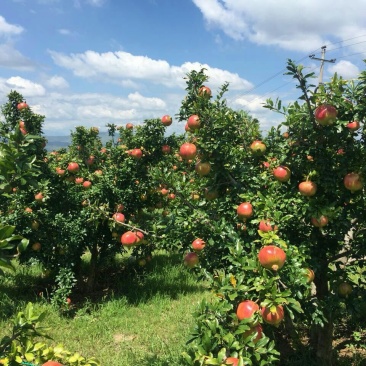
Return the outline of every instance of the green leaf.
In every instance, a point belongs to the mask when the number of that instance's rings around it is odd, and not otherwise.
[[[15,226],[5,226],[1,228],[0,229],[0,240],[6,239],[10,237],[13,233],[15,229]]]

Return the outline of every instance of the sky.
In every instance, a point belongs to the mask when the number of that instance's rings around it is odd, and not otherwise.
[[[229,106],[236,110],[244,110],[259,120],[263,133],[281,122],[281,116],[262,107],[267,98],[282,100],[285,105],[296,100],[299,94],[292,79],[284,74],[288,58],[302,64],[310,72],[319,73],[320,62],[310,58],[311,54],[321,58],[321,47],[326,46],[325,59],[336,59],[334,63],[325,63],[323,82],[329,81],[335,72],[346,79],[352,79],[365,69],[366,43],[366,0],[309,0],[303,1],[281,0],[41,0],[0,0],[0,105],[4,104],[10,91],[15,90],[23,95],[33,112],[45,115],[44,132],[48,136],[67,135],[77,126],[97,127],[106,132],[106,124],[124,125],[130,122],[141,125],[145,119],[158,118],[166,114],[172,115],[174,123],[167,129],[168,133],[184,131],[185,121],[179,122],[176,116],[186,92],[185,76],[191,71],[205,68],[209,79],[206,85],[212,89],[214,97],[225,82],[229,82],[229,90],[225,95]]]

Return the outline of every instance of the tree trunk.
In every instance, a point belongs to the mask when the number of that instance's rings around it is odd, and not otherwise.
[[[88,277],[86,286],[87,292],[90,292],[94,290],[95,282],[97,276],[98,264],[98,254],[99,256],[98,248],[98,244],[94,243],[92,248],[90,252],[91,252],[90,266],[89,275]]]
[[[323,327],[316,325],[313,329],[311,335],[311,344],[316,351],[317,365],[322,366],[330,366],[334,365],[333,360],[333,334],[334,328],[333,324],[332,309],[326,305],[329,296],[328,281],[328,266],[325,252],[321,261],[318,272],[314,281],[316,286],[317,297],[320,303],[325,305],[322,309],[326,320]]]
[[[333,320],[331,314],[326,314],[327,321],[323,327],[317,326],[316,332],[317,338],[317,346],[316,355],[318,362],[317,364],[320,366],[330,366],[334,365],[333,360],[333,345],[332,347],[333,339],[333,333],[334,329],[333,324]]]

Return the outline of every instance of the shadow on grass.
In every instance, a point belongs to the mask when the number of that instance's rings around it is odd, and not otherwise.
[[[40,269],[38,271],[30,266],[19,266],[15,273],[7,272],[4,276],[0,276],[0,320],[6,320],[15,315],[18,311],[23,310],[26,303],[31,302],[44,301],[42,297],[47,295],[47,293],[51,291],[51,286],[48,279],[42,277]]]
[[[181,254],[169,254],[161,253],[154,255],[151,261],[142,267],[135,263],[120,259],[105,267],[99,274],[94,291],[86,292],[84,286],[79,286],[73,291],[72,296],[75,311],[87,302],[97,304],[110,298],[125,298],[129,304],[135,305],[146,302],[157,296],[167,297],[173,300],[182,295],[203,292],[205,288],[203,282],[199,281],[193,270],[183,267]],[[34,303],[48,301],[54,285],[54,279],[42,277],[41,267],[19,265],[15,273],[7,273],[4,277],[0,277],[0,320],[8,319],[12,317],[30,301]],[[89,264],[87,260],[83,265],[83,272],[88,273]],[[72,311],[64,315],[73,316]]]
[[[151,262],[142,267],[135,263],[119,263],[102,271],[98,277],[97,290],[92,293],[79,294],[82,296],[87,297],[93,302],[113,296],[115,298],[124,297],[129,304],[135,305],[146,302],[157,296],[161,296],[168,297],[173,300],[179,298],[179,296],[192,293],[199,293],[205,291],[205,285],[203,281],[199,281],[193,270],[183,267],[181,254],[155,254]]]

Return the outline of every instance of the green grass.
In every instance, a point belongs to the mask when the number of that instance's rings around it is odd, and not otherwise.
[[[102,365],[115,366],[137,365],[142,366],[168,366],[181,364],[180,354],[185,350],[185,345],[195,324],[193,314],[201,300],[210,297],[210,293],[202,282],[189,270],[182,265],[181,255],[161,253],[154,256],[153,260],[143,268],[136,266],[126,266],[125,258],[118,258],[115,264],[103,273],[99,279],[99,286],[95,292],[86,294],[78,291],[72,294],[72,306],[69,311],[62,313],[47,301],[47,293],[51,290],[48,279],[42,276],[42,269],[38,266],[18,266],[15,274],[7,272],[6,276],[0,278],[0,336],[9,335],[11,318],[24,308],[29,301],[33,302],[36,312],[46,312],[46,317],[43,325],[50,327],[49,334],[54,340],[41,340],[54,346],[61,343],[70,351],[78,352],[87,357],[97,357]],[[281,364],[295,366],[317,366],[310,351],[300,354],[289,354]],[[339,359],[338,366],[361,366],[366,364],[364,352],[352,354],[342,353]]]
[[[203,285],[199,282],[192,272],[182,266],[180,256],[170,256],[160,253],[143,270],[138,268],[135,274],[122,270],[107,274],[105,287],[85,298],[80,294],[75,296],[75,302],[71,310],[72,316],[64,316],[47,301],[37,295],[44,289],[45,279],[40,278],[40,270],[37,266],[29,267],[18,266],[15,276],[9,274],[0,280],[0,338],[9,330],[9,318],[24,308],[28,301],[34,302],[35,309],[46,312],[47,316],[44,322],[50,328],[49,335],[53,338],[52,345],[62,343],[69,351],[77,351],[88,357],[94,356],[101,360],[103,365],[120,366],[136,364],[141,365],[180,365],[180,353],[183,352],[185,344],[194,325],[193,313],[200,301],[210,295]]]

